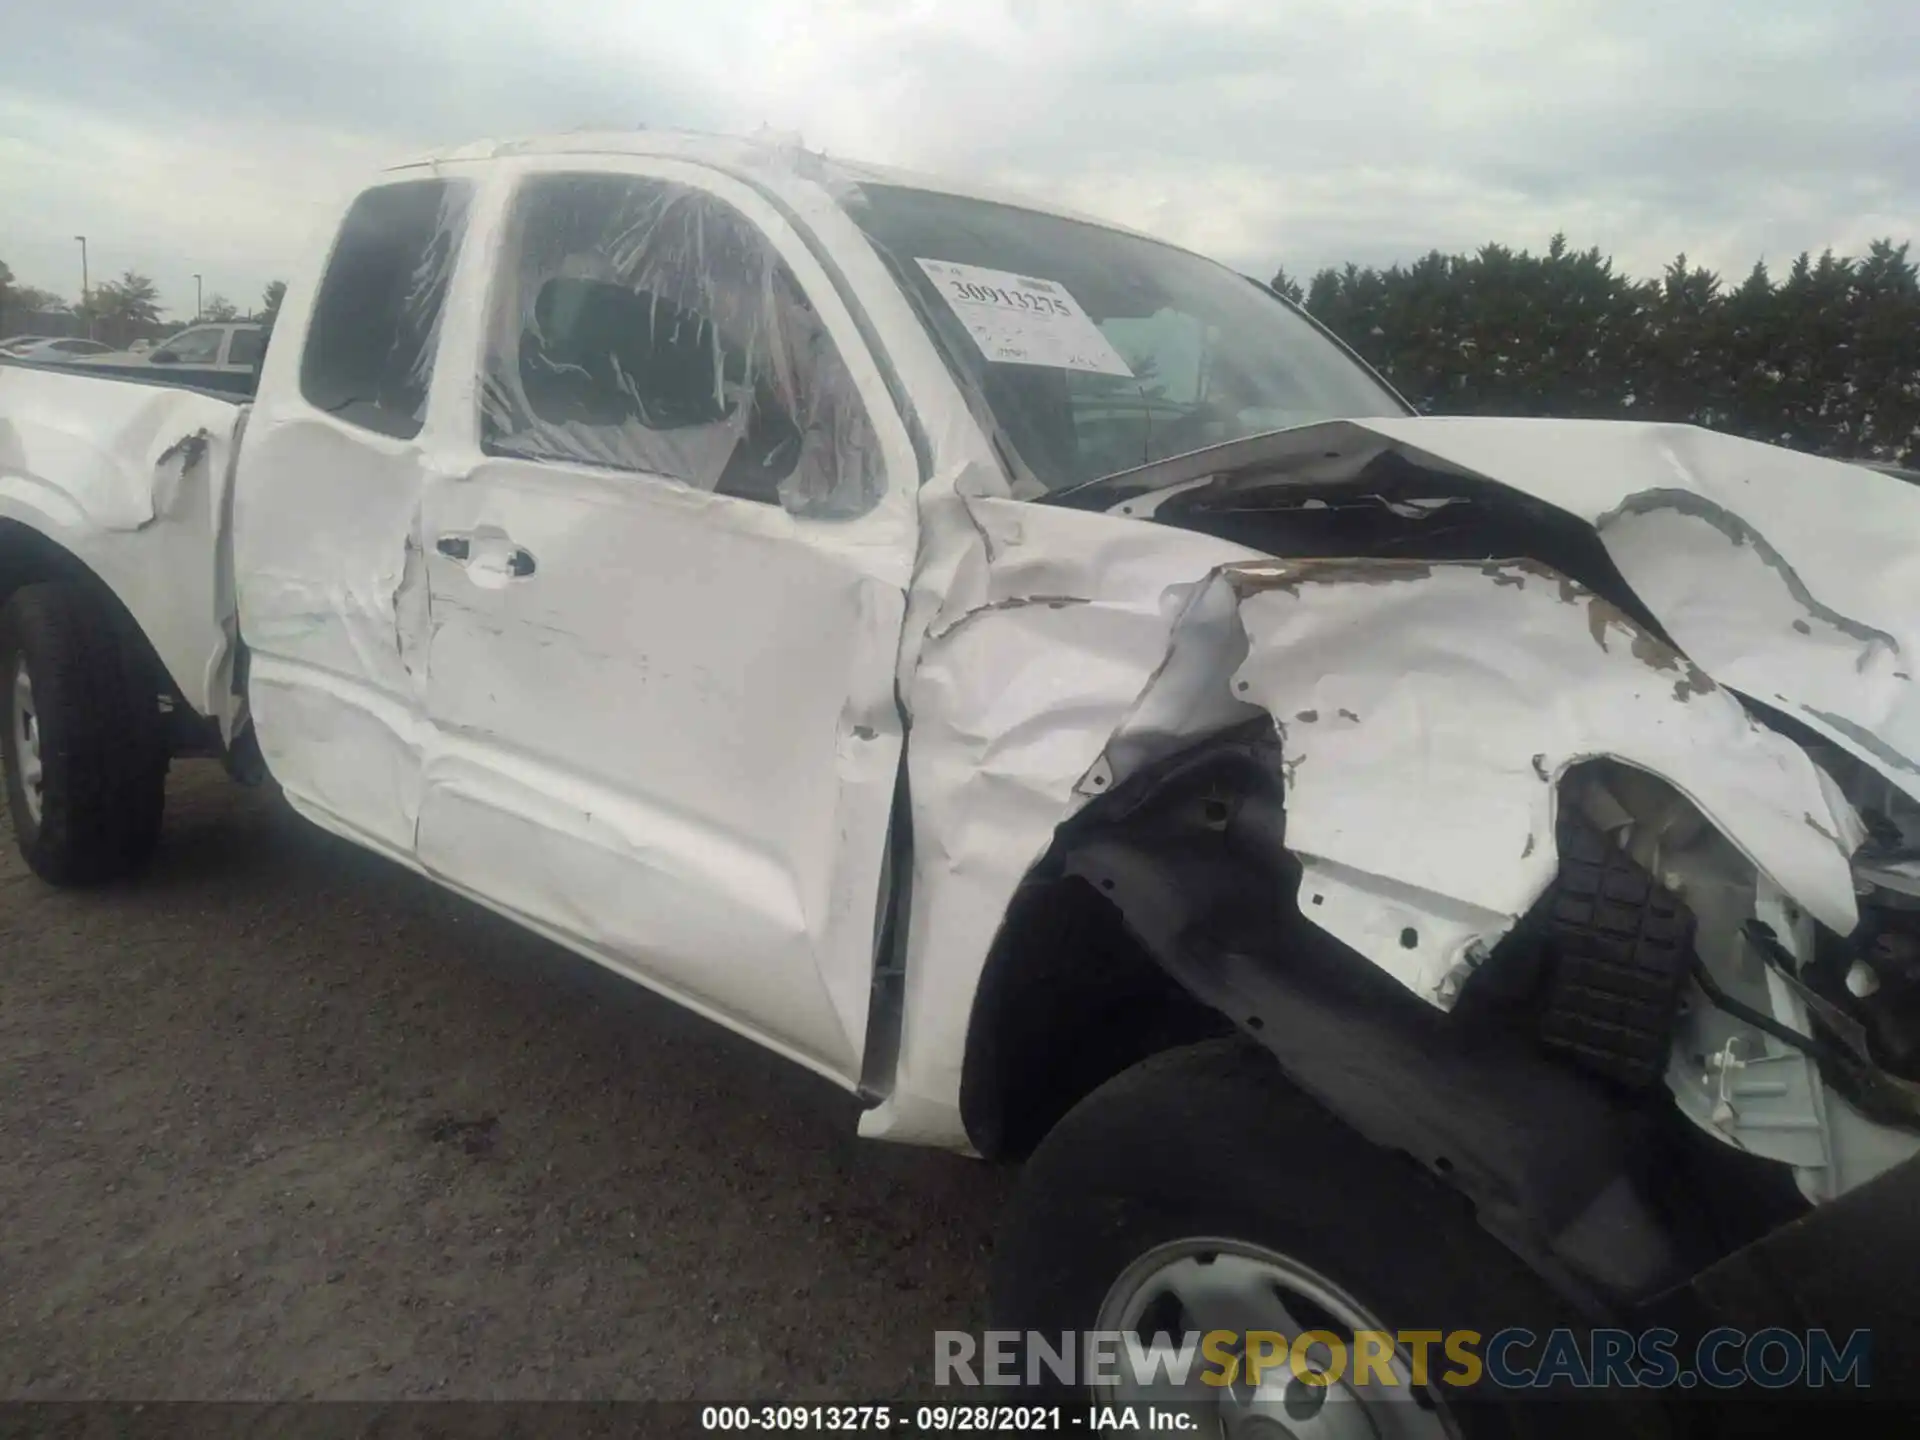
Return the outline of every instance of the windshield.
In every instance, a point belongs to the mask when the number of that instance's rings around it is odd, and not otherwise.
[[[1241,275],[1188,252],[1109,229],[997,203],[902,187],[868,184],[847,199],[847,210],[884,257],[965,388],[981,399],[1028,474],[1016,478],[1028,496],[1065,489],[1159,459],[1273,430],[1339,418],[1402,417],[1408,411],[1356,361],[1289,306]]]

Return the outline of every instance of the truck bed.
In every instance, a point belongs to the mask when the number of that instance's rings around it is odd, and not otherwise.
[[[12,367],[46,373],[92,376],[169,389],[184,389],[237,403],[253,398],[258,383],[258,369],[242,371],[228,367],[180,365],[156,366],[141,363],[138,357],[84,357],[53,361],[29,359],[0,355],[0,367]]]
[[[139,379],[75,373],[72,366],[0,364],[0,548],[33,558],[30,572],[78,563],[107,585],[146,635],[184,702],[204,716],[228,719],[233,611],[231,578],[225,543],[232,463],[248,408],[243,398]]]

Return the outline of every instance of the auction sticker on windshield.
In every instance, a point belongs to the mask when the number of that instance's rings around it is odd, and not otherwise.
[[[988,360],[1003,363],[1051,366],[1132,378],[1128,364],[1066,290],[1056,282],[980,267],[923,258],[917,260]]]

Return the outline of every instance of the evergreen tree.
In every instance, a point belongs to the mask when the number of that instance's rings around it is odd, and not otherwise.
[[[1820,453],[1920,465],[1920,274],[1905,245],[1875,240],[1863,258],[1800,255],[1777,284],[1763,262],[1730,289],[1717,274],[1677,256],[1657,281],[1636,282],[1595,249],[1575,251],[1557,234],[1540,256],[1491,244],[1470,255],[1430,254],[1407,265],[1322,270],[1305,286],[1304,306],[1382,372],[1423,413],[1550,415],[1687,422]],[[1274,288],[1301,289],[1283,269]]]

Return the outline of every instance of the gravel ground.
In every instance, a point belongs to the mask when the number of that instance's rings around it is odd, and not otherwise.
[[[806,1072],[298,820],[271,794],[241,790],[208,765],[176,766],[164,847],[153,872],[133,886],[93,893],[57,893],[29,875],[0,827],[0,1396],[15,1398],[880,1398],[911,1392],[930,1372],[934,1329],[979,1327],[988,1236],[1010,1177],[975,1161],[858,1141],[854,1100]]]

